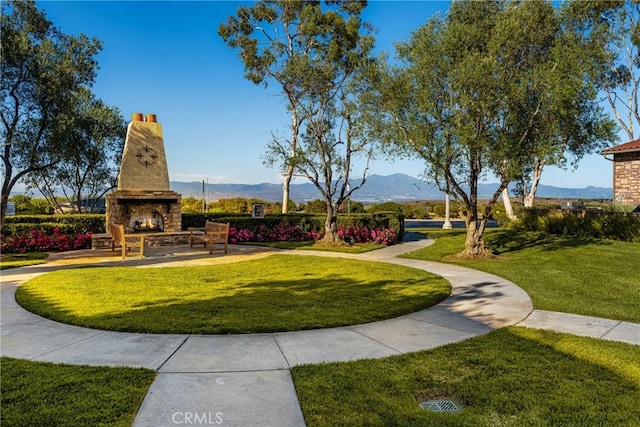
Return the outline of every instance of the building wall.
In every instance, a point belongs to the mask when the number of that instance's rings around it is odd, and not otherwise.
[[[631,152],[627,153],[620,153],[614,154],[614,202],[620,202],[626,204],[640,204],[640,152]]]

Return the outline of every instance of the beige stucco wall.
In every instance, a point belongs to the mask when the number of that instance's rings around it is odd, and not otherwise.
[[[640,152],[631,152],[629,153],[620,153],[614,154],[614,201],[626,204],[640,204]]]

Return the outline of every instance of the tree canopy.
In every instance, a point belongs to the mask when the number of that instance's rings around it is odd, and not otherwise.
[[[592,52],[602,52],[605,56],[607,66],[600,70],[599,83],[619,125],[629,140],[637,138],[640,115],[638,95],[640,84],[640,2],[620,0],[593,0],[588,2],[571,1],[564,4],[565,18],[567,22],[586,42],[590,43]]]
[[[32,0],[2,3],[1,30],[1,68],[0,91],[2,98],[0,113],[3,146],[0,154],[3,172],[2,196],[0,206],[0,216],[3,221],[9,196],[13,187],[28,174],[44,170],[56,164],[61,158],[67,141],[59,137],[67,124],[65,120],[76,105],[76,96],[79,89],[89,87],[94,80],[97,67],[95,56],[101,49],[101,43],[84,35],[72,36],[63,33],[54,26]]]
[[[366,5],[366,1],[319,2],[311,1],[270,0],[257,2],[253,7],[239,7],[236,14],[220,25],[218,33],[230,48],[239,49],[239,55],[245,67],[245,77],[254,83],[267,85],[274,83],[279,84],[291,115],[291,135],[286,141],[288,157],[294,157],[298,148],[300,133],[305,123],[316,112],[303,109],[304,99],[326,90],[336,93],[326,85],[336,83],[335,66],[351,67],[359,53],[354,49],[359,42],[362,23],[358,17]],[[284,173],[282,213],[288,212],[289,186],[295,171],[292,161],[286,161]]]
[[[325,226],[325,240],[338,240],[336,219],[338,206],[365,182],[366,167],[361,179],[351,188],[349,182],[352,158],[358,155],[371,156],[370,146],[358,129],[359,106],[355,99],[360,88],[356,77],[366,64],[373,45],[373,38],[368,35],[368,25],[361,20],[360,15],[367,3],[362,1],[327,2],[309,1],[264,1],[251,8],[239,7],[237,15],[220,26],[219,33],[231,48],[239,48],[246,72],[245,77],[256,83],[266,83],[271,79],[280,84],[292,115],[291,138],[274,137],[268,144],[265,165],[281,167],[286,176],[282,211],[288,199],[288,183],[294,174],[308,178],[321,193],[326,204],[327,220]]]
[[[38,189],[54,206],[57,202],[57,194],[63,193],[67,200],[76,205],[78,213],[90,209],[94,206],[82,206],[82,199],[98,200],[117,186],[117,179],[126,133],[126,124],[118,109],[107,105],[97,98],[86,88],[80,88],[75,96],[76,104],[64,117],[65,126],[55,138],[63,142],[63,148],[60,153],[60,161],[48,168],[28,174],[25,181],[29,187]]]
[[[452,3],[446,16],[436,15],[416,31],[408,42],[396,44],[399,64],[388,64],[371,73],[367,123],[369,131],[382,139],[388,153],[394,155],[403,154],[425,159],[426,175],[448,193],[452,193],[463,202],[467,231],[465,255],[471,257],[488,256],[482,236],[498,197],[510,182],[521,179],[538,159],[542,164],[556,164],[563,161],[566,150],[582,153],[599,142],[612,128],[597,105],[596,90],[588,74],[593,69],[586,46],[562,27],[557,11],[550,2],[457,1]],[[499,184],[483,213],[478,212],[478,182],[489,174],[498,178]]]
[[[508,98],[515,101],[513,108],[521,118],[516,124],[524,127],[529,157],[518,180],[526,208],[533,207],[535,194],[545,166],[553,165],[563,168],[571,165],[575,167],[585,155],[598,151],[617,139],[615,122],[608,117],[599,101],[600,76],[607,69],[609,57],[603,48],[584,38],[576,29],[566,10],[553,7],[551,3],[535,1],[515,7],[503,33],[504,44],[515,43],[513,50],[516,54],[514,61],[526,61],[522,68],[526,84],[517,81],[510,85],[516,89]],[[521,43],[526,53],[518,52],[517,43]]]

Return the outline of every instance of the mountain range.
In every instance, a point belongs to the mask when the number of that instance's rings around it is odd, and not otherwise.
[[[424,200],[444,200],[444,194],[434,185],[404,174],[398,173],[389,176],[373,175],[369,176],[363,186],[352,194],[352,199],[366,203],[379,203],[389,201],[402,202]],[[207,200],[216,200],[230,198],[254,198],[273,202],[282,201],[282,184],[262,183],[260,184],[205,184],[204,192]],[[540,185],[537,192],[537,197],[568,199],[611,199],[613,194],[612,188],[596,187],[591,186],[583,188],[568,188]],[[321,198],[320,193],[311,182],[290,185],[290,199],[300,203]],[[191,197],[201,199],[203,195],[203,182],[187,182],[171,181],[170,185],[172,190],[182,194],[182,198]],[[479,184],[478,193],[479,198],[490,198],[499,185],[495,183]],[[352,181],[354,187],[356,182]]]

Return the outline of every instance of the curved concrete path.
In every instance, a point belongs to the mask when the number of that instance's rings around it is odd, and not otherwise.
[[[89,329],[54,322],[25,311],[14,300],[15,287],[36,276],[56,269],[89,263],[132,265],[204,264],[238,260],[237,256],[265,256],[271,250],[231,245],[230,256],[214,258],[187,249],[149,250],[150,258],[120,261],[108,252],[92,252],[88,258],[62,254],[51,264],[8,270],[2,274],[0,325],[2,333],[1,355],[40,361],[93,365],[146,367],[159,372],[144,401],[133,425],[140,426],[165,426],[185,424],[215,424],[245,426],[303,426],[304,422],[289,369],[300,364],[355,360],[365,358],[377,358],[435,347],[460,341],[504,326],[517,324],[558,329],[556,316],[574,316],[534,311],[528,294],[512,283],[493,275],[452,265],[399,258],[395,256],[432,244],[432,240],[414,240],[372,252],[356,255],[306,251],[290,251],[286,253],[303,256],[314,255],[343,257],[399,264],[428,271],[445,277],[452,285],[452,295],[435,307],[390,320],[346,327],[283,333],[214,336],[181,334],[171,335],[123,333]],[[599,337],[640,343],[640,325],[596,319]],[[580,315],[565,325],[586,321]],[[587,329],[592,321],[586,318]]]

